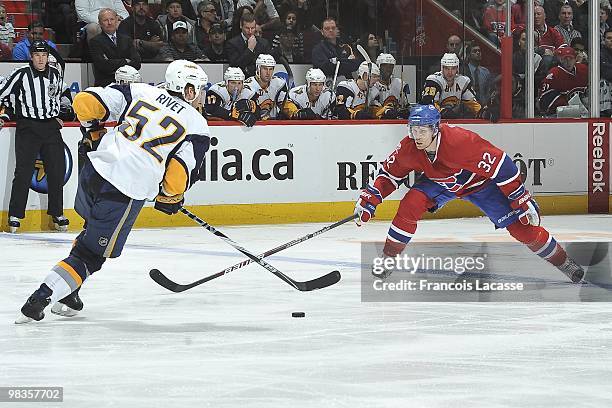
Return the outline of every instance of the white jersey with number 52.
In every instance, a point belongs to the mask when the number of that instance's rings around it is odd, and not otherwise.
[[[92,116],[99,116],[103,113],[105,117],[97,119],[103,121],[113,115],[120,118],[118,125],[103,136],[97,150],[88,153],[90,161],[98,173],[124,194],[134,199],[155,199],[163,179],[165,187],[168,177],[167,172],[174,170],[176,174],[174,184],[187,184],[185,189],[177,188],[178,192],[183,192],[190,186],[189,177],[196,164],[193,139],[200,137],[208,138],[209,134],[207,123],[203,116],[188,103],[179,98],[171,96],[165,90],[145,84],[136,83],[128,85],[113,85],[103,88],[89,88],[84,92],[92,97],[75,98],[75,110],[80,119],[93,111]],[[77,102],[81,100],[94,107],[79,107]],[[176,159],[169,163],[170,158]]]

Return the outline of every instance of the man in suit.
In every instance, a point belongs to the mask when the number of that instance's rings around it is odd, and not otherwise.
[[[98,16],[99,24],[102,30],[100,34],[91,39],[89,43],[89,47],[94,69],[95,86],[105,86],[114,81],[114,73],[120,66],[129,65],[138,70],[141,66],[141,59],[130,37],[117,32],[118,24],[118,17],[116,11],[106,8],[100,11]]]
[[[255,37],[256,22],[253,14],[243,14],[240,21],[241,34],[233,38],[226,43],[227,56],[229,61],[230,66],[241,68],[246,77],[255,76],[255,61],[260,54],[268,54],[271,50],[270,44],[266,39]]]

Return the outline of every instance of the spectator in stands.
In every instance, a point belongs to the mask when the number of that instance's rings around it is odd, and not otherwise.
[[[456,54],[460,61],[463,61],[465,54],[464,52],[462,38],[457,35],[453,34],[448,37],[446,47],[446,53],[452,53]]]
[[[169,44],[164,46],[160,51],[159,56],[159,60],[164,61],[172,61],[180,59],[183,59],[191,61],[204,61],[208,60],[201,49],[195,44],[189,44],[188,39],[188,27],[184,21],[176,21],[173,26],[171,40]]]
[[[101,10],[106,9],[114,10],[120,20],[127,19],[129,15],[121,0],[75,0],[74,3],[77,15],[79,21],[86,24],[87,38],[89,41],[100,33],[101,30],[98,19]]]
[[[257,38],[255,35],[256,24],[254,15],[246,13],[242,17],[240,24],[241,29],[241,33],[237,36],[227,41],[226,46],[227,54],[230,66],[241,68],[247,78],[255,75],[255,61],[260,54],[269,54],[271,47],[269,42],[263,38]]]
[[[134,44],[142,59],[154,59],[164,45],[161,39],[162,35],[160,26],[152,18],[148,16],[149,9],[148,0],[132,0],[132,15],[119,24],[118,32],[129,37],[133,40]]]
[[[17,43],[13,49],[13,60],[20,61],[26,61],[30,60],[31,56],[29,50],[31,43],[36,40],[43,40],[44,34],[44,26],[40,21],[36,21],[29,24],[27,36],[21,41]],[[57,50],[57,46],[50,40],[46,40],[47,44]]]
[[[377,35],[373,33],[369,33],[360,40],[360,42],[366,51],[371,60],[375,61],[377,57],[382,51],[382,44],[383,42],[382,37],[377,37]]]
[[[201,49],[206,49],[209,45],[209,31],[212,25],[218,21],[215,7],[209,0],[203,0],[198,5],[198,22],[195,28],[196,45]]]
[[[525,12],[526,14],[525,5],[525,0],[517,0],[516,3],[511,6],[511,17],[513,26],[521,25],[526,27],[526,23]]]
[[[573,39],[582,37],[581,33],[573,27],[573,10],[571,6],[566,3],[560,7],[559,14],[559,24],[555,26],[555,29],[562,35],[563,39],[566,44],[571,44]]]
[[[9,46],[3,43],[0,43],[0,61],[11,61],[12,59],[12,51]],[[1,110],[1,104],[0,106],[0,112]]]
[[[0,43],[4,44],[11,48],[12,48],[14,39],[16,38],[14,26],[9,22],[7,20],[6,10],[4,6],[0,5]]]
[[[95,81],[95,86],[105,86],[114,81],[114,74],[117,69],[125,65],[129,65],[138,70],[141,68],[141,58],[130,37],[117,32],[118,24],[118,15],[113,9],[102,9],[99,13],[99,25],[102,31],[101,33],[89,41],[89,48],[93,64]]]
[[[235,37],[241,34],[241,21],[243,15],[248,14],[254,15],[253,8],[249,6],[243,6],[237,8],[233,18],[232,27],[230,34],[230,39]]]
[[[312,53],[312,63],[314,68],[319,68],[330,78],[334,77],[336,63],[339,62],[338,76],[343,76],[348,79],[352,79],[352,73],[356,71],[359,67],[361,60],[357,58],[352,49],[348,44],[340,45],[338,42],[338,31],[336,21],[332,18],[328,18],[323,21],[322,27],[323,37],[320,43],[313,48]]]
[[[283,57],[290,63],[303,63],[303,55],[299,54],[299,51],[295,49],[295,32],[285,27],[279,34],[279,42],[278,46],[274,47],[272,51],[272,54],[278,62],[279,57]]]
[[[612,30],[608,29],[604,34],[604,44],[601,48],[600,57],[600,74],[601,78],[606,80],[612,84]]]
[[[601,48],[600,55],[600,92],[601,90],[600,99],[601,103],[600,107],[601,111],[601,116],[606,117],[610,117],[612,113],[612,30],[607,30],[604,34],[604,44]]]
[[[247,5],[253,7],[253,10],[257,24],[261,26],[263,33],[263,37],[270,41],[274,38],[275,31],[281,28],[282,26],[278,12],[273,4],[272,0],[238,0],[237,7],[239,7]]]
[[[600,34],[600,41],[601,45],[604,45],[604,34],[610,27],[608,23],[609,9],[605,7],[600,7],[600,24],[599,28]]]
[[[197,7],[200,1],[198,0],[181,0],[181,7],[183,16],[195,23],[194,24],[194,27],[198,17],[197,12]]]
[[[216,10],[216,14],[220,20],[219,22],[224,30],[228,33],[232,30],[233,18],[235,9],[233,0],[211,0],[211,3],[215,6]]]
[[[483,26],[487,31],[489,40],[493,42],[498,47],[500,43],[499,39],[505,35],[506,9],[506,0],[495,0],[493,4],[489,6],[485,9],[483,21]]]
[[[555,26],[561,23],[561,7],[565,5],[569,5],[568,0],[545,0],[543,6],[545,13],[547,17],[547,23],[551,26]]]
[[[578,37],[573,39],[570,45],[576,52],[577,56],[576,57],[576,63],[583,63],[588,65],[587,44],[582,37]]]
[[[57,42],[61,44],[72,43],[78,29],[76,26],[77,18],[73,0],[56,0],[51,3],[54,6],[46,8],[46,26],[55,31],[55,38]]]
[[[576,63],[576,52],[569,46],[559,47],[555,53],[558,58],[559,62],[558,66],[551,68],[542,82],[540,89],[540,97],[538,102],[541,112],[548,115],[556,115],[558,106],[568,106],[568,101],[576,94],[583,96],[586,92],[588,81],[588,69],[586,65]]]
[[[539,45],[537,51],[542,57],[542,62],[544,70],[548,72],[554,64],[554,54],[557,49],[563,45],[569,45],[564,42],[563,37],[557,30],[551,27],[546,24],[546,15],[543,6],[534,6],[534,30],[539,34]]]
[[[158,16],[157,21],[161,28],[162,36],[162,41],[166,42],[170,41],[174,23],[178,21],[182,21],[185,22],[188,28],[188,35],[187,39],[190,44],[195,43],[195,21],[188,18],[183,15],[183,8],[180,0],[168,0],[166,4],[166,14]]]
[[[283,20],[285,29],[294,32],[294,40],[293,49],[295,53],[301,55],[303,60],[304,52],[304,36],[302,32],[298,29],[297,19],[297,15],[295,11],[288,11]],[[279,46],[279,34],[276,34],[272,43],[272,47],[275,48]]]
[[[475,93],[477,101],[483,106],[486,104],[490,97],[491,89],[490,89],[493,78],[488,68],[481,66],[482,54],[480,45],[475,44],[467,49],[468,54],[467,75],[471,80],[472,88]]]
[[[524,28],[513,30],[513,74],[517,76],[521,81],[521,86],[524,86],[526,60],[527,42],[526,38],[527,34]],[[542,57],[534,51],[534,73],[535,71],[534,81],[536,88],[538,88],[547,71],[542,64]],[[534,37],[534,43],[537,50],[537,41]],[[537,32],[533,35],[537,37]]]
[[[574,28],[578,30],[581,34],[583,39],[588,37],[588,4],[587,0],[569,0],[569,3],[573,10],[574,18],[573,22]]]
[[[213,62],[225,62],[228,60],[227,55],[225,43],[226,37],[225,38],[226,33],[221,23],[214,23],[211,27],[208,33],[209,37],[209,46],[204,50],[204,54]]]

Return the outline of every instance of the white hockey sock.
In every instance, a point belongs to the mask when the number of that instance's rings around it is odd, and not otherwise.
[[[50,304],[52,305],[72,292],[72,290],[68,284],[60,275],[53,271],[51,271],[44,280],[44,282],[53,292],[50,299],[51,299]]]

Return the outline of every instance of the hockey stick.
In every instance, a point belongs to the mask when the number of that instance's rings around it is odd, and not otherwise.
[[[366,86],[366,95],[365,100],[366,104],[365,108],[369,110],[369,95],[371,79],[372,66],[372,62],[371,59],[364,48],[360,45],[362,44],[357,44],[357,48],[359,52],[367,63],[368,65],[368,78]]]
[[[180,211],[213,234],[217,236],[236,249],[248,257],[253,261],[257,263],[299,291],[310,291],[327,287],[337,283],[341,277],[339,271],[333,271],[327,274],[309,281],[296,281],[286,275],[276,268],[238,244],[221,232],[201,219],[196,215],[184,208],[181,208]],[[149,274],[151,278],[161,285],[168,288],[163,282],[171,286],[173,282],[169,281],[158,269],[152,269]],[[222,274],[226,273],[224,270]]]
[[[287,101],[290,90],[294,84],[294,79],[292,71],[288,61],[283,55],[278,55],[278,59],[285,69],[287,74],[286,87],[287,88],[285,94],[282,104],[280,108],[280,112],[278,113],[277,118],[278,119],[282,118],[284,114],[284,108]]]
[[[256,261],[250,258],[231,266],[221,271],[187,284],[179,284],[166,277],[161,271],[154,269],[150,271],[150,276],[156,283],[173,292],[178,293],[192,288],[236,270]],[[258,255],[257,258],[260,259],[267,257],[308,240],[355,219],[357,215],[352,215],[337,222],[327,226],[321,229],[276,247]]]
[[[335,71],[331,88],[331,96],[330,101],[328,105],[325,109],[321,116],[322,118],[331,119],[331,107],[335,101],[334,95],[335,97],[336,84],[340,66],[340,62],[338,59],[335,66]]]

